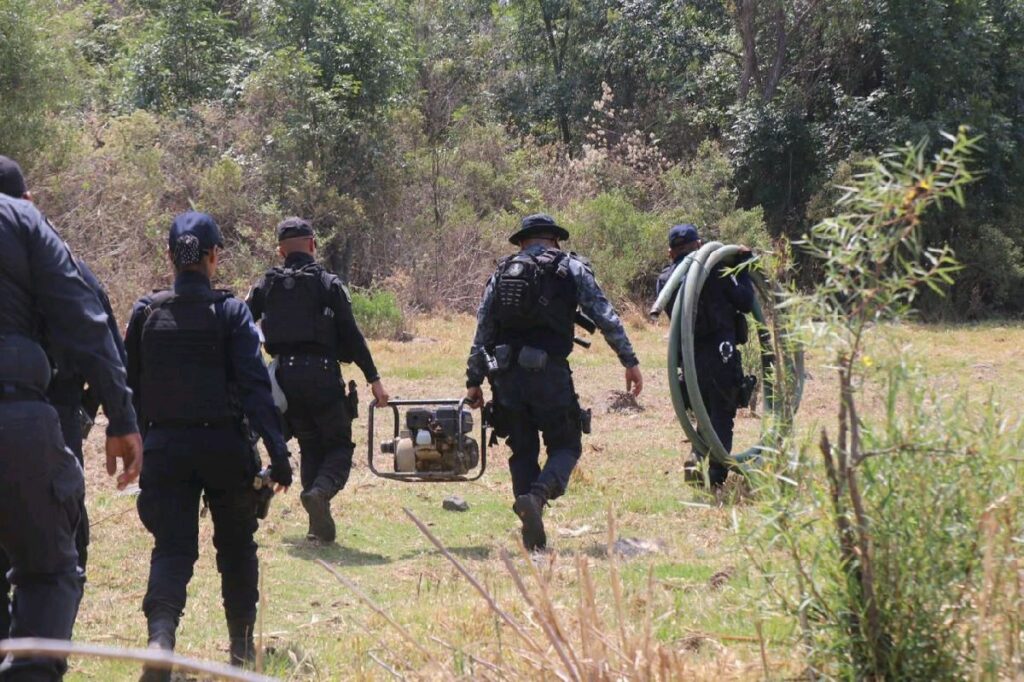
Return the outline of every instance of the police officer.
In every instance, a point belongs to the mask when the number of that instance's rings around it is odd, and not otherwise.
[[[99,397],[94,390],[86,396],[84,374],[75,366],[71,355],[49,341],[45,347],[52,362],[56,365],[47,396],[57,412],[65,444],[75,455],[80,465],[84,464],[82,447],[84,419],[93,422],[99,407]],[[16,198],[33,201],[19,165],[7,157],[0,156],[0,193]],[[123,364],[125,360],[123,343],[107,295],[99,281],[82,260],[75,258],[81,276],[98,297],[107,316],[107,323]],[[0,637],[6,636],[10,626],[9,596],[10,586],[5,578],[10,566],[7,556],[0,551]],[[84,578],[88,555],[89,523],[83,496],[80,522],[76,534],[79,568]]]
[[[567,358],[573,349],[575,320],[578,308],[595,322],[625,368],[626,389],[639,396],[643,383],[638,361],[621,321],[597,283],[587,261],[560,249],[559,242],[569,239],[569,233],[547,214],[527,215],[509,241],[520,248],[519,253],[500,260],[496,271],[487,283],[477,315],[477,328],[467,364],[467,400],[472,408],[483,405],[482,381],[488,377],[493,393],[493,425],[497,434],[507,436],[512,453],[509,462],[515,499],[513,509],[522,522],[522,539],[527,550],[543,550],[547,545],[542,517],[544,504],[564,494],[572,472],[582,452],[581,432],[589,432],[589,412],[581,411]],[[543,435],[548,457],[542,469],[539,463],[540,442],[538,432]]]
[[[362,372],[378,405],[386,407],[389,396],[383,385],[367,344],[354,319],[348,291],[340,279],[315,261],[316,247],[314,231],[309,221],[290,216],[277,226],[279,254],[284,260],[283,266],[270,269],[250,293],[247,302],[254,319],[260,320],[267,350],[277,360],[276,379],[287,400],[286,423],[299,440],[301,456],[301,501],[309,516],[308,538],[332,543],[336,536],[335,524],[330,511],[330,501],[346,484],[349,478],[354,450],[351,426],[357,404],[354,391],[347,399],[338,361],[354,362]]]
[[[720,264],[708,275],[698,301],[696,319],[694,323],[694,356],[700,393],[716,434],[727,452],[731,452],[738,393],[743,377],[737,330],[737,313],[746,314],[752,311],[754,293],[749,274],[744,270],[737,275],[724,275],[725,266]],[[656,293],[660,293],[678,264],[703,245],[694,224],[680,224],[670,228],[668,236],[671,263],[659,274],[656,285]],[[728,468],[711,460],[708,471],[708,479],[711,487],[719,487],[727,480]],[[687,480],[703,482],[703,477],[697,473],[697,459],[702,459],[707,454],[694,452],[695,458],[685,465]],[[665,310],[671,315],[675,294]],[[749,257],[749,249],[744,249],[744,257]]]
[[[212,516],[217,562],[230,640],[230,661],[238,666],[254,658],[253,633],[258,597],[258,563],[253,535],[257,527],[255,477],[260,463],[242,416],[262,439],[271,457],[270,477],[281,491],[291,484],[292,470],[259,347],[258,332],[244,303],[227,292],[210,288],[222,246],[220,230],[210,215],[189,211],[174,218],[169,232],[169,256],[176,273],[174,288],[144,296],[134,305],[125,338],[128,357],[128,380],[133,389],[145,440],[146,462],[142,471],[138,509],[141,521],[154,538],[148,587],[143,603],[151,648],[174,649],[175,631],[185,606],[186,588],[198,557],[200,500],[202,496]],[[146,670],[142,679],[170,679],[166,671]]]
[[[142,451],[131,394],[126,386],[124,368],[108,329],[106,316],[94,291],[85,282],[65,244],[30,202],[9,197],[26,193],[8,186],[0,195],[0,468],[0,544],[12,564],[8,577],[15,590],[10,636],[70,639],[82,591],[75,540],[85,488],[81,467],[64,442],[56,413],[45,397],[52,371],[42,346],[44,324],[48,341],[64,350],[99,396],[109,421],[106,446],[108,474],[115,474],[117,458],[124,461],[124,471],[117,477],[120,489],[137,478],[142,462]],[[64,660],[24,658],[5,662],[0,677],[6,680],[59,680],[67,668]],[[10,160],[0,158],[0,184],[10,177]]]

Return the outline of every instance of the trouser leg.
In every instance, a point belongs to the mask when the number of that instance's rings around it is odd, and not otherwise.
[[[193,574],[195,562],[198,558],[198,518],[201,487],[197,482],[162,483],[144,478],[137,505],[141,521],[154,538],[147,591],[143,601],[143,610],[148,619],[168,613],[174,614],[175,619],[180,618],[185,608],[187,586]]]
[[[217,566],[221,577],[223,604],[228,620],[254,621],[258,600],[258,570],[257,547],[254,537],[258,524],[255,513],[255,497],[252,488],[243,488],[235,490],[207,490],[207,497],[214,527],[213,543],[217,553]]]
[[[518,410],[509,412],[508,416],[509,432],[508,444],[512,453],[508,460],[509,468],[512,480],[513,496],[517,497],[530,492],[533,485],[540,477],[541,471],[539,463],[540,441],[538,431],[535,425],[530,421],[526,412]]]
[[[80,414],[80,405],[76,404],[72,406],[59,405],[55,406],[59,417],[62,434],[66,445],[76,457],[80,465],[84,466],[82,425]],[[89,529],[88,515],[83,494],[81,509],[81,519],[76,533],[75,542],[79,558],[79,566],[84,576],[88,561]]]
[[[0,544],[10,560],[9,582],[13,585],[10,637],[36,637],[70,640],[83,585],[78,574],[74,535],[79,519],[84,486],[81,468],[64,446],[56,414],[50,406],[42,402],[0,404]],[[63,659],[24,658],[13,661],[0,676],[2,680],[59,680],[68,667]]]
[[[5,551],[0,550],[0,639],[6,639],[9,637],[11,621],[10,609],[11,603],[11,592],[12,588],[8,579],[8,573],[11,568],[9,559]]]
[[[552,365],[543,371],[539,377],[530,376],[529,407],[531,419],[543,435],[547,456],[544,466],[532,487],[532,491],[546,499],[554,499],[563,495],[567,488],[572,472],[576,466],[582,451],[582,436],[579,415],[579,407],[568,363]]]

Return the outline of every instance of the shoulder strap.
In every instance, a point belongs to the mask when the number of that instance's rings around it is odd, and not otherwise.
[[[155,291],[148,305],[143,310],[143,319],[145,320],[149,318],[152,312],[175,299],[176,295],[173,289]]]

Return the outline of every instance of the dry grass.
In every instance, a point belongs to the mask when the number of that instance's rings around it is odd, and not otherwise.
[[[598,414],[569,493],[554,503],[547,518],[556,554],[536,566],[520,556],[504,448],[495,448],[489,473],[478,483],[405,485],[372,478],[365,465],[365,418],[356,423],[356,466],[348,488],[333,502],[340,533],[337,544],[320,548],[304,541],[305,523],[295,490],[278,499],[258,534],[265,599],[264,617],[268,673],[295,680],[384,679],[393,677],[464,678],[569,677],[600,679],[599,660],[607,661],[605,677],[641,679],[724,678],[787,677],[799,673],[802,664],[788,644],[789,625],[761,614],[762,591],[732,532],[733,525],[757,518],[754,504],[725,504],[682,483],[682,463],[688,451],[672,412],[665,373],[665,328],[634,319],[629,326],[646,375],[641,414]],[[132,646],[146,643],[142,610],[151,541],[134,512],[134,498],[116,493],[103,472],[97,434],[87,446],[90,514],[94,521],[90,574],[75,636],[81,641]],[[1009,400],[1024,374],[1024,327],[909,328],[899,336],[916,347],[939,383],[968,385],[979,399],[991,391]],[[381,342],[372,345],[392,395],[407,397],[458,396],[472,328],[470,317],[454,316],[417,320],[420,339],[409,343]],[[201,553],[178,638],[180,654],[225,661],[227,643],[208,517],[201,522]],[[601,341],[574,357],[575,376],[583,404],[601,406],[609,390],[623,388],[622,371]],[[832,379],[828,370],[813,364],[799,427],[810,432],[834,414]],[[403,513],[407,507],[544,654],[532,649]],[[633,559],[608,559],[609,506],[619,535],[659,541],[661,551]],[[69,679],[128,680],[139,672],[128,664],[74,660]],[[408,639],[315,562],[321,560],[353,584],[408,633]],[[737,421],[737,446],[754,441],[759,428],[758,418],[743,414]],[[472,510],[463,514],[441,511],[441,499],[454,491],[468,500]],[[562,642],[568,666],[562,661],[545,626]],[[1003,578],[994,573],[987,600]],[[530,599],[516,585],[516,573]]]

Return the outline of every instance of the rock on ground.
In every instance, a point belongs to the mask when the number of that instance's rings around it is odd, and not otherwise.
[[[462,512],[469,510],[469,504],[462,497],[455,495],[446,497],[443,501],[442,506],[444,510]]]

